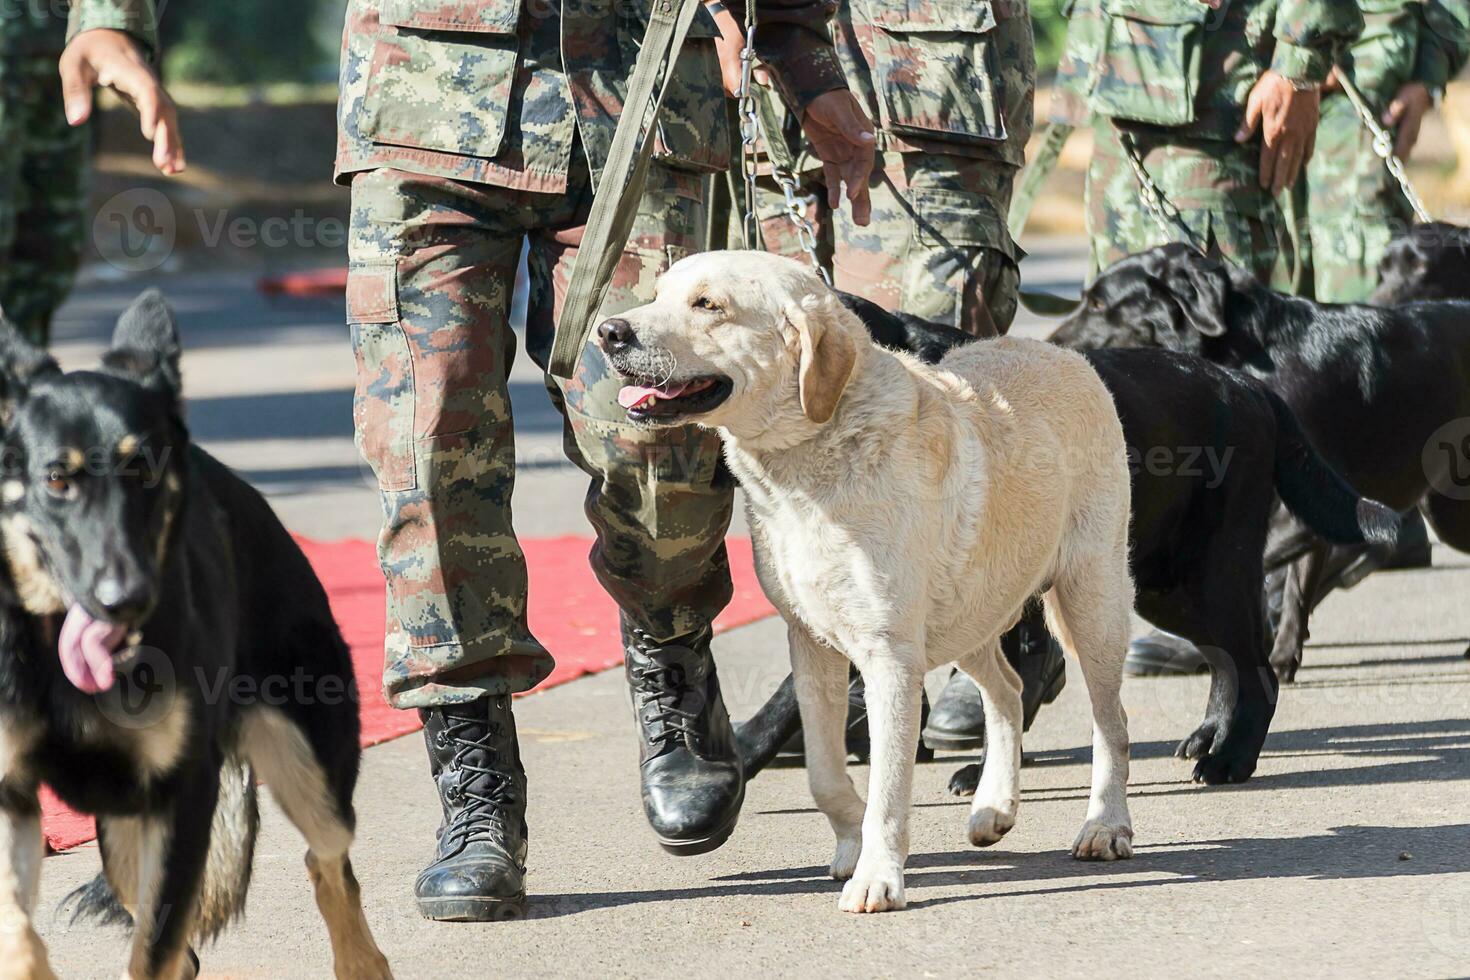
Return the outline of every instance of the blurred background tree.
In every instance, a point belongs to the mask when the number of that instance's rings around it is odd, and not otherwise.
[[[331,80],[334,76],[346,0],[159,0],[160,32],[164,53],[164,74],[172,81],[235,85],[285,81],[312,82]]]
[[[1031,9],[1035,33],[1037,59],[1039,72],[1044,76],[1050,76],[1058,64],[1065,40],[1066,30],[1066,10],[1070,10],[1071,0],[1032,0]]]

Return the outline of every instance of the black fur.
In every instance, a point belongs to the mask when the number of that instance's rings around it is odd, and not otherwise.
[[[1454,299],[1470,299],[1470,229],[1442,222],[1433,222],[1413,226],[1393,240],[1378,267],[1379,285],[1370,301],[1373,305],[1390,306],[1412,301]]]
[[[1470,446],[1459,428],[1470,415],[1470,302],[1422,302],[1391,308],[1323,305],[1274,293],[1244,275],[1183,246],[1173,245],[1121,261],[1089,288],[1084,309],[1064,323],[1053,339],[1098,346],[1158,346],[1200,354],[1214,363],[1253,374],[1287,403],[1316,451],[1360,494],[1402,512],[1417,506],[1445,543],[1470,551]],[[1286,601],[1271,660],[1284,679],[1293,677],[1300,663],[1308,612],[1324,597],[1333,573],[1362,553],[1362,547],[1335,550],[1319,540],[1287,574]],[[1184,265],[1225,285],[1218,313],[1227,330],[1210,338],[1179,323],[1179,310],[1185,302],[1157,271]],[[1380,514],[1365,513],[1367,543],[1382,544],[1388,529]],[[1272,537],[1301,537],[1304,529],[1286,521]]]
[[[9,420],[4,435],[6,548],[22,533],[40,554],[39,567],[8,561],[0,575],[0,709],[9,725],[36,734],[37,746],[2,775],[6,789],[34,802],[37,781],[46,781],[72,808],[98,816],[103,859],[119,842],[109,834],[109,818],[145,815],[163,819],[169,828],[165,874],[156,900],[160,909],[183,910],[202,887],[223,763],[233,754],[242,717],[263,705],[280,711],[306,738],[335,798],[337,820],[353,825],[352,797],[360,758],[357,694],[349,656],[320,585],[305,557],[259,494],[190,440],[182,418],[177,327],[161,296],[150,292],[124,313],[100,370],[63,373],[7,326],[0,328],[0,385]],[[57,654],[57,629],[68,602],[141,633],[141,655],[120,661],[113,695],[85,695],[64,677]],[[198,935],[209,936],[243,908],[253,827],[254,787],[250,783],[240,823],[245,854],[213,906],[192,923],[181,914],[161,915],[148,943],[150,971]],[[162,771],[150,771],[139,754],[138,725],[126,713],[148,693],[187,706],[188,727],[178,759]],[[98,881],[77,893],[79,911],[117,920],[117,907]],[[22,609],[49,582],[65,597],[54,610]],[[74,466],[73,450],[88,454],[82,467]]]

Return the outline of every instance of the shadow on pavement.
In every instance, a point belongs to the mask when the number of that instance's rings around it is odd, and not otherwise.
[[[1131,862],[1081,863],[1062,850],[1039,854],[986,850],[960,850],[911,855],[905,879],[911,897],[914,888],[1069,882],[1064,885],[911,900],[909,910],[973,901],[997,901],[1042,895],[1180,885],[1195,882],[1289,878],[1325,880],[1455,874],[1470,871],[1470,823],[1423,827],[1342,826],[1323,834],[1290,838],[1236,838],[1140,846]],[[531,907],[531,918],[556,918],[606,908],[704,898],[830,894],[835,902],[842,886],[828,877],[825,865],[730,874],[695,888],[537,896]],[[1137,879],[1140,874],[1173,876]]]

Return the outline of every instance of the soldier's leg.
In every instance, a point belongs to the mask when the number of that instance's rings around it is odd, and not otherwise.
[[[525,788],[510,710],[510,695],[531,688],[550,672],[552,659],[526,628],[526,566],[510,525],[515,450],[506,381],[515,344],[507,319],[525,221],[556,199],[383,170],[358,175],[353,182],[348,313],[358,366],[355,418],[358,443],[380,483],[385,522],[378,544],[389,595],[384,689],[395,708],[420,708],[434,777],[447,815],[434,858],[415,884],[421,913],[432,919],[483,920],[518,916],[524,907]]]
[[[835,216],[833,269],[836,286],[887,307],[917,315],[982,336],[1004,334],[1015,317],[1019,284],[1018,251],[1006,226],[1015,168],[990,161],[951,155],[886,152],[880,162],[879,176],[872,186],[873,218],[866,228],[855,225],[846,210]]]
[[[1317,152],[1307,167],[1309,195],[1306,205],[1315,274],[1316,300],[1331,303],[1364,303],[1377,285],[1377,266],[1394,235],[1413,223],[1412,211],[1381,159],[1372,151],[1372,140],[1345,96],[1338,94],[1324,97]]]
[[[15,59],[5,72],[19,75],[20,88],[8,107],[14,110],[13,131],[8,126],[2,141],[19,143],[10,153],[18,155],[13,171],[10,199],[16,208],[0,305],[31,342],[44,346],[48,342],[52,317],[72,287],[84,239],[87,184],[87,128],[72,128],[64,117],[55,57],[34,56]]]
[[[627,672],[642,733],[641,754],[644,809],[662,845],[673,853],[693,855],[719,847],[733,830],[743,798],[744,774],[710,654],[711,624],[733,594],[724,540],[733,510],[733,482],[721,463],[718,437],[697,427],[653,430],[630,424],[616,397],[622,382],[611,374],[601,353],[589,344],[573,380],[547,385],[566,418],[565,447],[569,457],[592,478],[585,507],[598,536],[590,560],[599,579],[621,609],[625,635]],[[654,166],[634,228],[601,316],[650,300],[657,275],[703,240],[704,207],[700,179]],[[576,221],[535,233],[531,242],[532,297],[528,323],[528,348],[544,367],[554,324],[581,238],[585,209]]]
[[[1086,208],[1093,277],[1123,257],[1174,241],[1192,244],[1245,268],[1264,283],[1270,283],[1289,241],[1275,200],[1257,185],[1259,149],[1253,144],[1241,146],[1224,141],[1195,141],[1139,136],[1136,144],[1144,167],[1165,198],[1164,214],[1157,214],[1144,204],[1139,181],[1117,131],[1109,121],[1102,119],[1094,128],[1095,148],[1086,183]]]

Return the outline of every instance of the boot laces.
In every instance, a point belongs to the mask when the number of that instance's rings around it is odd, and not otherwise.
[[[486,744],[502,733],[499,723],[487,723],[471,718],[451,717],[446,719],[445,737],[456,747],[451,764],[457,775],[455,786],[458,808],[445,832],[445,837],[453,840],[461,846],[478,841],[506,844],[507,814],[516,807],[515,781],[513,773],[494,765],[500,761],[500,755]],[[465,737],[465,730],[485,725],[485,733],[478,738]],[[476,752],[483,753],[489,762],[483,765],[472,762]]]
[[[686,670],[680,665],[666,665],[651,660],[644,664],[634,663],[630,672],[635,684],[634,693],[640,715],[652,724],[646,725],[649,741],[661,751],[670,747],[682,737],[687,737],[696,749],[704,736],[697,724],[700,714],[698,710],[688,710],[680,705],[689,703],[693,687],[689,684]],[[651,706],[652,712],[644,715]]]

